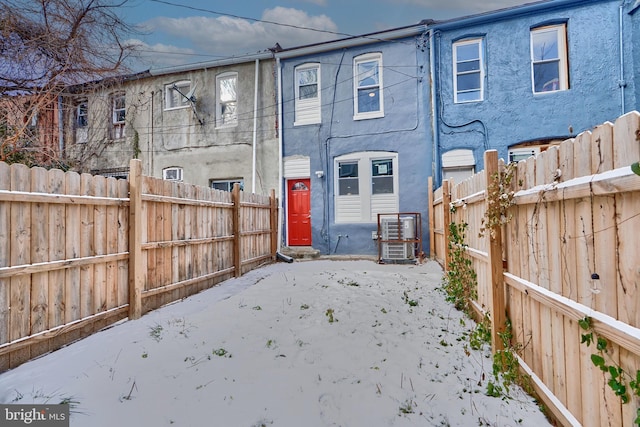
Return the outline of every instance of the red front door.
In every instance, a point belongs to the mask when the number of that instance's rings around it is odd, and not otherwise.
[[[305,179],[287,180],[288,210],[288,224],[289,246],[311,246],[311,230],[310,185],[310,179]]]

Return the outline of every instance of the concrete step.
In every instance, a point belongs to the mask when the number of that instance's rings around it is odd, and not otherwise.
[[[286,255],[295,259],[315,259],[320,257],[320,251],[315,249],[310,246],[294,246],[292,247],[282,247],[280,252],[285,255]]]

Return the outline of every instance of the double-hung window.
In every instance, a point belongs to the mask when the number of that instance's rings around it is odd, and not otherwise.
[[[296,67],[295,72],[295,125],[300,125],[320,123],[321,119],[320,74],[320,68],[319,64],[305,64]]]
[[[531,50],[532,84],[534,93],[540,93],[567,90],[569,88],[566,24],[561,24],[536,28],[532,29],[530,38]]]
[[[483,100],[484,96],[484,71],[483,56],[482,39],[470,39],[454,43],[453,48],[454,84],[454,102],[459,103],[479,101]]]
[[[380,53],[362,55],[354,58],[354,120],[384,117],[383,96],[383,89],[382,56]]]
[[[219,180],[210,180],[210,187],[217,190],[227,191],[229,192],[233,190],[234,184],[238,183],[240,185],[240,189],[243,190],[244,188],[244,180],[241,178],[235,178],[237,179]]]
[[[237,111],[237,87],[238,77],[237,73],[224,73],[216,77],[217,96],[216,109],[217,116],[216,125],[218,127],[231,126],[236,126],[238,122]]]
[[[391,213],[398,212],[399,207],[397,165],[397,154],[386,152],[361,152],[338,157],[335,164],[336,175],[335,182],[336,187],[335,196],[335,220],[339,223],[365,223],[376,222],[378,213]]]
[[[75,110],[75,143],[84,143],[88,142],[88,103],[86,100],[82,100],[76,105]]]
[[[125,137],[125,125],[126,111],[125,94],[121,93],[113,96],[112,99],[112,139],[120,139]]]
[[[191,81],[179,81],[165,86],[165,110],[188,107],[189,105],[189,99],[191,88]]]

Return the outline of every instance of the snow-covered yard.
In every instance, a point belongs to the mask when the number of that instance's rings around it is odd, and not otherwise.
[[[446,302],[439,288],[443,271],[434,261],[421,265],[380,265],[370,261],[319,261],[269,265],[192,297],[150,313],[135,321],[125,322],[0,375],[0,403],[57,403],[66,398],[72,402],[71,426],[217,426],[234,427],[275,426],[279,427],[322,426],[543,426],[549,424],[533,400],[522,392],[512,391],[516,398],[505,400],[484,395],[491,375],[491,360],[487,351],[465,351],[472,322]]]

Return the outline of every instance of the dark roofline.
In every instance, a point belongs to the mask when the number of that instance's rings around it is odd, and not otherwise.
[[[565,9],[574,6],[582,6],[594,3],[620,1],[618,0],[542,0],[524,4],[462,17],[439,21],[431,25],[430,28],[436,30],[451,30],[469,26],[476,25],[508,19],[545,12]]]

